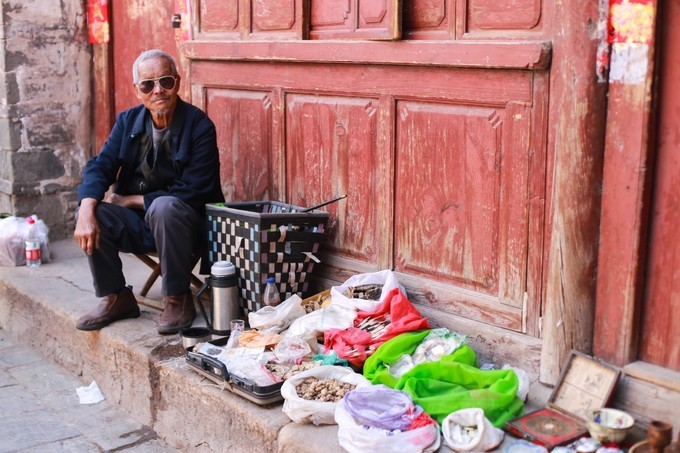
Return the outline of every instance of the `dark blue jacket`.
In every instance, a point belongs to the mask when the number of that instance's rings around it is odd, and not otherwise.
[[[174,146],[173,150],[176,178],[167,190],[158,190],[144,195],[145,211],[156,197],[169,195],[183,200],[203,215],[205,211],[205,203],[224,202],[220,184],[220,167],[215,126],[208,116],[198,108],[179,99],[169,127]],[[116,183],[115,192],[124,195],[136,168],[138,155],[142,136],[145,132],[149,112],[142,104],[119,113],[110,135],[99,154],[88,161],[83,172],[83,181],[78,187],[78,203],[84,198],[92,198],[101,201],[111,184]]]

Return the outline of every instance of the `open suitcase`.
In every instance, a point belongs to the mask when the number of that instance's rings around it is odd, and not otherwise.
[[[225,364],[205,354],[194,352],[193,346],[186,351],[186,360],[190,368],[201,375],[222,386],[230,391],[259,405],[266,405],[276,403],[283,400],[280,390],[283,382],[278,383],[267,386],[260,386],[251,380],[230,374]],[[217,346],[223,346],[227,343],[228,337],[225,337],[209,342]]]

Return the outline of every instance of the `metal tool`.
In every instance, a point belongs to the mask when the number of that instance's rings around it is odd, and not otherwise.
[[[345,198],[347,197],[347,193],[343,195],[335,198],[324,202],[306,209],[302,210],[302,212],[309,212],[319,208],[335,202]]]

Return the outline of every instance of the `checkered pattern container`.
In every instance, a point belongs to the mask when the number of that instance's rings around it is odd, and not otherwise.
[[[262,308],[262,298],[268,277],[274,277],[281,296],[282,301],[295,294],[304,298],[307,294],[308,280],[318,259],[315,255],[323,238],[324,228],[328,219],[328,212],[316,210],[309,212],[303,212],[304,208],[273,201],[207,204],[206,209],[208,248],[208,258],[211,265],[217,261],[224,260],[232,262],[238,270],[238,282],[241,306],[245,314]]]

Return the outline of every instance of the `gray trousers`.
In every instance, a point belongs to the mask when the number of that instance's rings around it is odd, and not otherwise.
[[[190,290],[190,277],[192,269],[192,252],[200,249],[205,226],[203,217],[187,204],[175,197],[163,196],[154,200],[145,214],[141,211],[101,202],[96,206],[95,215],[100,225],[100,246],[88,258],[96,296],[101,297],[120,291],[126,284],[119,252],[138,253],[157,252],[161,266],[162,280],[161,294],[165,296],[170,295],[177,295]]]

